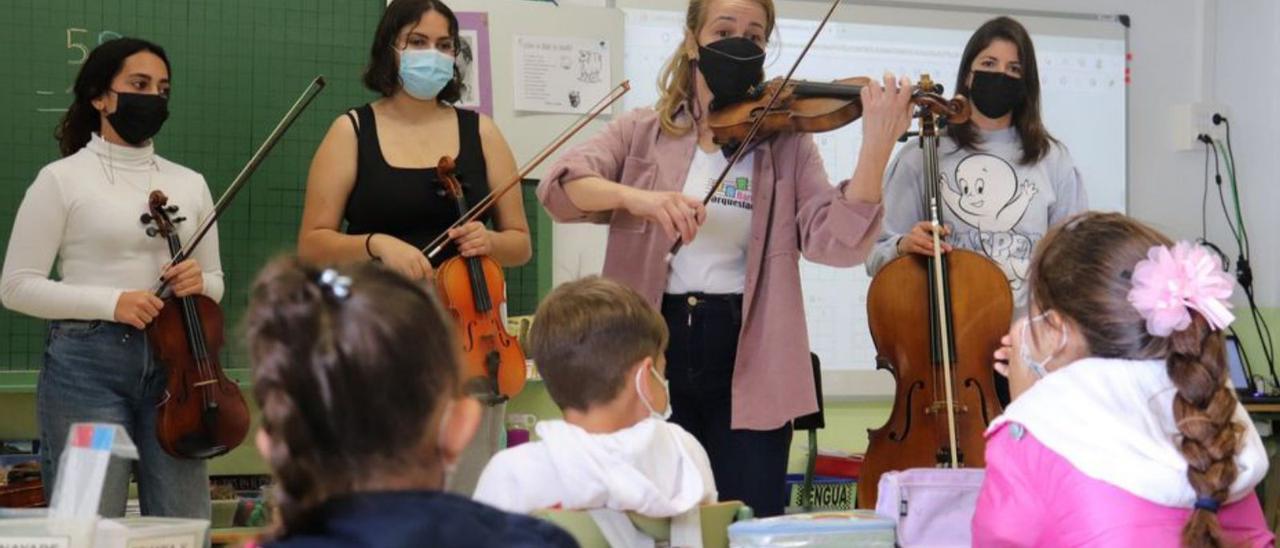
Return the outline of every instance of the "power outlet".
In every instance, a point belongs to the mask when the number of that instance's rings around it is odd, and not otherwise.
[[[1204,145],[1199,139],[1199,135],[1206,134],[1218,141],[1225,138],[1225,125],[1213,125],[1212,118],[1215,113],[1230,117],[1225,105],[1207,102],[1194,103],[1178,105],[1172,108],[1170,119],[1172,131],[1170,133],[1174,150],[1186,151],[1199,150],[1203,149]]]

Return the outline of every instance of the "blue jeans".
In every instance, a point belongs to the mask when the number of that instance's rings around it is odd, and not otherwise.
[[[665,355],[667,360],[666,376],[670,384],[671,420],[692,434],[707,451],[720,500],[740,500],[752,508],[758,518],[783,514],[786,503],[785,481],[792,435],[791,423],[774,430],[762,431],[731,428],[732,380],[742,320],[742,295],[666,294],[662,303],[662,313],[667,323],[670,339]]]
[[[123,425],[138,449],[139,459],[136,463],[114,457],[107,472],[99,513],[107,518],[124,516],[131,471],[137,479],[141,509],[143,515],[209,519],[211,512],[209,487],[205,461],[174,458],[161,448],[156,435],[157,407],[165,392],[167,372],[155,363],[145,334],[127,325],[112,322],[63,320],[50,322],[47,344],[37,390],[37,406],[41,435],[43,481],[47,496],[51,496],[57,478],[59,461],[71,424],[78,422],[103,422]]]

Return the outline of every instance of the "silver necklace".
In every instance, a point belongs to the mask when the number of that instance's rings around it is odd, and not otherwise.
[[[99,164],[103,171],[104,175],[112,186],[116,186],[116,181],[113,157],[113,145],[107,142],[107,161],[104,162],[101,154],[96,154]],[[159,171],[158,165],[153,156],[150,160],[151,169],[148,172],[147,184],[145,189],[148,194],[154,189],[154,173]]]

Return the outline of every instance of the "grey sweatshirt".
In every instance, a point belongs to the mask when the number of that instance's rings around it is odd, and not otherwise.
[[[1052,225],[1087,208],[1086,192],[1079,174],[1066,150],[1055,142],[1043,159],[1031,165],[1020,165],[1022,147],[1015,128],[981,133],[983,140],[976,150],[960,149],[950,138],[939,139],[939,158],[944,204],[942,221],[953,229],[948,241],[956,247],[975,251],[992,259],[1004,272],[1014,293],[1015,318],[1025,313],[1027,298],[1026,277],[1034,246]],[[886,172],[885,184],[883,232],[866,263],[868,274],[873,276],[887,263],[898,257],[897,241],[918,222],[927,220],[923,176],[923,156],[916,140],[899,151]]]

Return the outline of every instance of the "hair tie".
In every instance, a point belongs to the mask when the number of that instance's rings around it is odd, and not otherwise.
[[[1197,510],[1204,510],[1216,514],[1219,510],[1220,506],[1220,502],[1211,497],[1198,497],[1193,507]]]
[[[1158,245],[1150,248],[1145,259],[1136,264],[1132,277],[1133,288],[1128,292],[1128,300],[1146,321],[1147,332],[1154,336],[1165,337],[1189,327],[1192,321],[1190,311],[1194,310],[1203,316],[1213,330],[1222,330],[1234,320],[1229,299],[1233,290],[1233,281],[1222,272],[1220,260],[1203,247],[1181,240],[1172,247]]]
[[[345,300],[350,294],[350,288],[352,281],[350,277],[340,275],[335,269],[330,268],[322,271],[317,278],[317,283],[330,294],[338,300]]]

